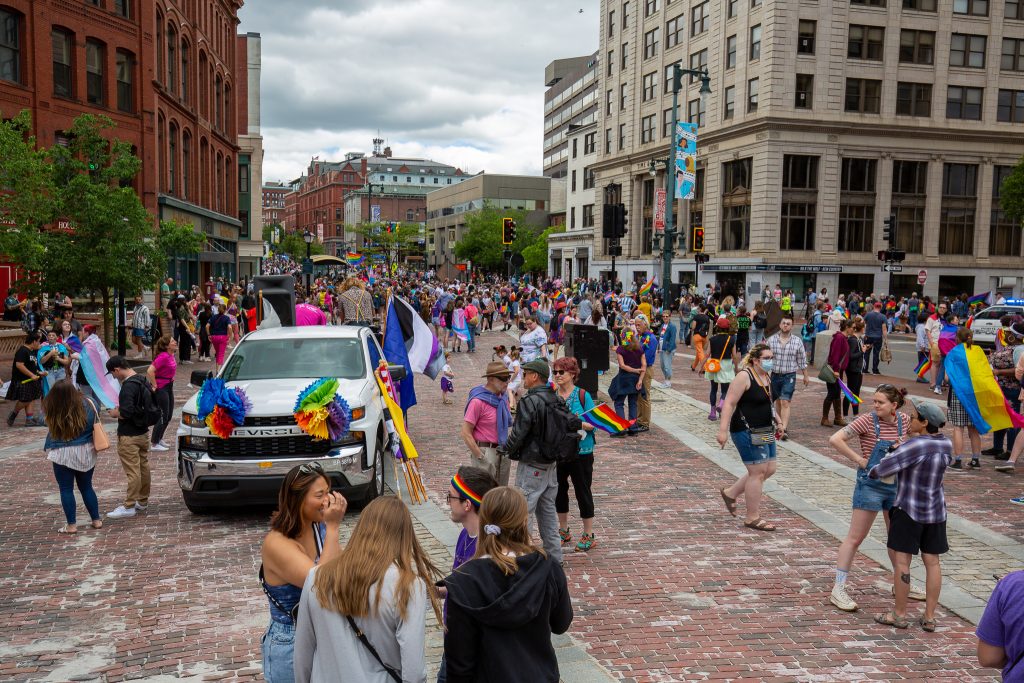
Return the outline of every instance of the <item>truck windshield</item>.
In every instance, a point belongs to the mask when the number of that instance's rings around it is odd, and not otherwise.
[[[366,376],[363,347],[358,339],[293,339],[247,340],[241,343],[222,370],[221,377],[226,381],[238,381],[272,379],[333,377],[344,379],[360,379]]]

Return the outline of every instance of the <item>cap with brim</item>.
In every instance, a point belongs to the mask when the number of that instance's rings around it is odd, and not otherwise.
[[[548,379],[550,370],[546,361],[539,359],[537,359],[523,364],[522,368],[525,373],[527,371],[537,373],[542,379],[546,380]]]
[[[935,427],[940,428],[944,426],[946,422],[946,417],[941,408],[937,405],[925,399],[917,397],[910,397],[911,402],[919,416]]]
[[[491,377],[495,377],[499,379],[507,380],[510,378],[511,374],[507,367],[501,361],[489,362],[486,369],[486,372],[481,376],[485,378]]]
[[[1019,338],[1024,338],[1024,323],[1019,322],[1010,326],[1010,332],[1015,336]]]

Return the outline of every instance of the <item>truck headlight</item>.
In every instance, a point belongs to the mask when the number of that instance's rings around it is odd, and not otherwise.
[[[206,450],[208,446],[208,437],[202,436],[184,436],[182,439],[182,445],[189,448],[193,448],[199,450]]]
[[[182,423],[187,426],[192,427],[206,427],[205,422],[199,419],[198,415],[182,412]]]

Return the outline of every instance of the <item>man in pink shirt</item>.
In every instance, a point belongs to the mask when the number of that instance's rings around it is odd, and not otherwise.
[[[498,454],[498,449],[505,444],[511,424],[511,414],[506,393],[511,374],[502,361],[488,363],[484,377],[487,382],[470,390],[461,431],[462,437],[470,451],[469,464],[486,469],[503,487],[508,485],[510,470],[510,460]]]
[[[475,352],[475,338],[480,321],[479,318],[479,309],[470,301],[464,306],[465,316],[469,332],[469,336],[467,342],[467,350],[470,354]]]
[[[327,324],[326,316],[324,312],[316,306],[306,303],[304,300],[296,305],[295,314],[295,322],[296,326],[322,326]]]

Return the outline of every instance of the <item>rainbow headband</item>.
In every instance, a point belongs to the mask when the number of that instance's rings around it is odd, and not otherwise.
[[[457,473],[451,480],[452,486],[467,499],[477,508],[479,508],[482,501],[482,497],[471,489],[461,478]]]

